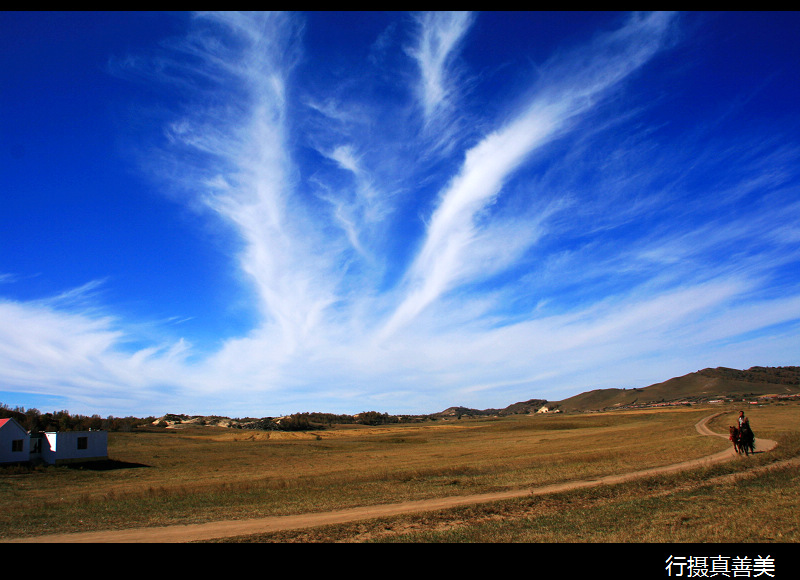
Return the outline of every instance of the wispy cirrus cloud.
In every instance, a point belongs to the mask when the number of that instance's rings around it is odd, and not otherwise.
[[[407,322],[460,279],[464,281],[476,275],[487,276],[514,262],[516,256],[503,236],[491,241],[479,233],[476,215],[494,201],[509,178],[531,154],[568,129],[568,123],[593,106],[611,88],[640,66],[662,46],[671,20],[668,15],[657,14],[644,18],[635,18],[622,29],[596,41],[592,53],[602,55],[596,58],[591,57],[578,63],[571,59],[550,64],[543,83],[544,88],[538,91],[519,116],[500,129],[487,136],[477,145],[466,152],[464,164],[441,195],[441,202],[432,215],[423,247],[411,269],[411,291],[387,325],[385,334]],[[494,248],[492,254],[483,260],[474,260],[475,253],[486,254],[486,247]],[[536,239],[537,235],[530,235],[529,242]]]
[[[153,343],[151,334],[137,329],[137,324],[124,323],[106,312],[91,294],[99,283],[90,283],[84,287],[70,290],[51,298],[28,302],[0,300],[0,361],[5,385],[30,394],[56,396],[81,406],[84,412],[101,413],[108,408],[126,409],[152,398],[171,399],[164,388],[176,385],[183,373],[188,346],[184,341]],[[134,347],[145,337],[150,345],[142,348]]]
[[[689,364],[769,364],[768,358],[791,352],[800,311],[796,278],[787,273],[800,259],[797,152],[791,140],[755,140],[745,134],[710,141],[700,128],[673,136],[656,131],[670,119],[648,117],[653,106],[631,91],[638,77],[673,46],[680,17],[670,13],[638,14],[535,67],[527,87],[514,86],[489,113],[470,99],[477,85],[461,52],[479,15],[460,13],[416,14],[393,24],[393,34],[381,36],[381,51],[406,55],[402,74],[367,75],[365,71],[386,62],[372,59],[349,78],[314,76],[314,54],[306,52],[304,17],[294,14],[203,13],[193,17],[187,36],[172,41],[144,70],[140,59],[125,59],[129,77],[180,89],[181,100],[168,116],[149,168],[188,205],[199,206],[231,233],[226,249],[251,296],[250,330],[199,349],[174,321],[140,324],[107,314],[96,281],[48,300],[0,302],[0,328],[25,327],[25,334],[0,331],[0,368],[17,389],[41,389],[86,402],[96,393],[141,408],[160,393],[168,404],[192,403],[180,411],[262,415],[311,409],[353,412],[375,407],[398,412],[430,412],[456,403],[489,408],[540,395],[554,400],[594,386],[640,385]]]
[[[450,112],[457,103],[459,87],[457,70],[453,66],[458,54],[458,50],[474,20],[474,15],[468,12],[426,12],[415,16],[418,26],[414,45],[407,48],[408,54],[414,58],[418,65],[420,74],[416,91],[421,105],[426,122],[431,122],[437,114]]]

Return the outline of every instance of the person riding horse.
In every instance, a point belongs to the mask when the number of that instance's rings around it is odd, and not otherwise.
[[[750,428],[749,419],[745,416],[743,411],[740,411],[738,419],[739,428],[738,429],[738,439],[740,449],[743,447],[746,453],[748,449],[752,452],[755,452],[755,438],[752,429]]]

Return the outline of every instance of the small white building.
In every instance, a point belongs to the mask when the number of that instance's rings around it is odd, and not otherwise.
[[[27,431],[13,418],[0,419],[0,464],[26,462],[30,460],[30,437]]]
[[[108,436],[106,431],[95,430],[87,431],[41,432],[29,433],[14,418],[0,419],[0,463],[43,462],[53,465],[77,462],[93,461],[107,459],[107,450]]]
[[[107,431],[75,431],[35,433],[31,435],[31,461],[41,460],[49,464],[59,464],[100,460],[107,459]]]

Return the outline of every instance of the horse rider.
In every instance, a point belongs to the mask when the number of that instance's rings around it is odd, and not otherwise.
[[[740,411],[738,419],[739,430],[744,437],[744,441],[748,442],[751,448],[753,448],[755,440],[754,434],[751,428],[749,423],[749,419],[744,415],[744,411]]]
[[[738,419],[738,424],[740,429],[741,429],[745,426],[743,425],[747,424],[749,428],[749,421],[745,416],[743,411],[740,411]]]

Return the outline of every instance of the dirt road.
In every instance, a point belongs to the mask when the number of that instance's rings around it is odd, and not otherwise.
[[[574,489],[619,483],[656,474],[675,472],[734,459],[736,455],[731,446],[724,451],[705,457],[666,466],[583,481],[572,481],[535,488],[518,489],[501,492],[423,500],[346,509],[327,512],[208,523],[67,534],[57,534],[11,540],[20,543],[177,543],[298,529],[419,512],[432,511],[466,505],[533,495],[541,495]],[[727,439],[727,434],[714,433],[707,425],[718,413],[702,419],[695,426],[700,435],[715,436]],[[777,444],[774,440],[756,439],[756,447],[760,452],[772,450]]]

